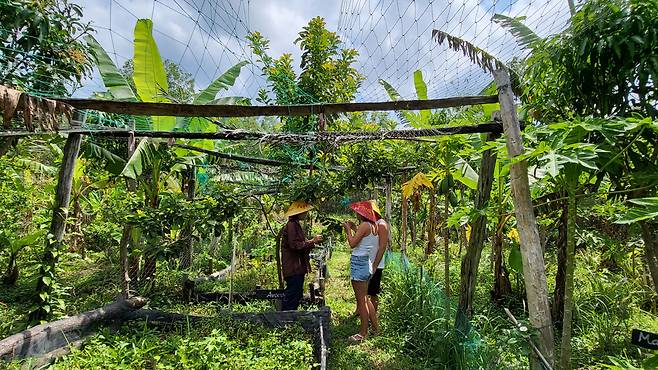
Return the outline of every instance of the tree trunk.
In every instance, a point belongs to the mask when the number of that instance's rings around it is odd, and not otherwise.
[[[408,201],[403,195],[401,198],[401,253],[406,256],[407,242],[407,231],[408,205]]]
[[[573,311],[573,279],[575,260],[575,237],[576,215],[576,201],[575,197],[576,191],[575,186],[567,185],[568,198],[567,237],[566,266],[564,300],[564,311],[562,327],[561,349],[560,356],[560,369],[567,370],[571,369],[571,327]]]
[[[656,225],[645,221],[640,221],[641,233],[645,247],[645,260],[653,282],[656,293],[658,293],[658,232],[656,229]]]
[[[428,240],[427,247],[425,251],[425,256],[429,256],[430,254],[434,252],[436,240],[435,231],[436,197],[436,193],[435,189],[430,189],[430,195],[429,210],[427,219],[428,225],[427,224],[428,232]]]
[[[72,242],[71,250],[76,253],[80,254],[81,258],[86,258],[86,252],[82,238],[82,209],[79,197],[82,195],[76,195],[72,201],[73,205],[73,225],[71,234],[72,234],[71,242]]]
[[[492,245],[492,254],[494,257],[494,285],[493,298],[494,302],[499,303],[507,296],[511,295],[512,291],[511,283],[508,272],[505,267],[503,260],[503,232],[505,217],[500,215],[498,219],[498,222]]]
[[[13,286],[16,284],[19,274],[19,269],[17,263],[17,254],[11,253],[9,257],[8,265],[5,274],[3,278],[3,282],[7,285]]]
[[[49,233],[51,237],[46,238],[46,243],[44,249],[44,253],[39,271],[36,290],[37,294],[36,297],[38,308],[30,314],[32,321],[38,321],[44,319],[49,314],[49,308],[44,308],[49,304],[52,292],[52,287],[54,282],[56,266],[59,260],[58,256],[62,246],[68,213],[74,171],[76,160],[80,150],[81,138],[81,134],[69,134],[63,150],[63,158],[58,177],[58,181],[53,208],[53,214]]]
[[[564,204],[560,217],[558,229],[558,235],[556,244],[557,250],[557,271],[555,279],[555,287],[552,311],[555,325],[561,324],[564,313],[565,286],[566,278],[567,252],[567,235],[568,213],[568,204]]]
[[[136,279],[139,266],[139,260],[134,257],[129,259],[129,253],[128,248],[132,241],[132,226],[129,224],[125,224],[123,230],[120,242],[120,270],[121,278],[122,296],[127,299],[130,295],[130,284],[131,280]],[[128,158],[129,160],[135,150],[136,143],[134,133],[131,133],[128,139]],[[126,184],[129,192],[134,194],[136,187],[135,181],[128,179]]]
[[[180,269],[187,269],[192,265],[193,257],[193,237],[192,233],[193,229],[192,220],[186,222],[184,229],[181,233],[181,237],[184,242],[183,255],[181,256]],[[190,166],[186,172],[185,180],[187,192],[187,197],[190,202],[194,201],[196,186],[196,167]]]
[[[458,309],[470,318],[473,313],[473,299],[476,289],[478,270],[484,242],[486,238],[487,224],[487,218],[485,214],[479,214],[472,222],[470,239],[468,245],[465,256],[462,260],[461,269],[460,296]],[[481,167],[477,187],[477,194],[474,206],[475,209],[484,212],[488,205],[490,199],[495,167],[497,156],[496,152],[490,148],[482,153]],[[494,141],[498,135],[488,134],[487,141]]]
[[[524,153],[524,149],[508,72],[502,68],[493,72],[499,93],[499,100],[501,107],[501,113],[507,144],[508,154],[512,163],[510,167],[510,179],[520,241],[529,313],[529,321],[538,332],[539,349],[551,365],[554,365],[554,339],[549,302],[545,266],[534,209],[530,195],[527,160],[515,161],[516,158]],[[542,366],[536,356],[531,355],[531,365],[534,369]]]
[[[443,228],[444,250],[444,265],[445,291],[446,297],[450,297],[451,293],[450,284],[450,257],[449,234],[450,234],[448,226],[449,200],[448,191],[444,197],[444,220]],[[447,298],[446,301],[450,301]]]

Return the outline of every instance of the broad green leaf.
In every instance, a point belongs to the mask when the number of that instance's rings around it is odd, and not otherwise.
[[[82,154],[88,158],[99,159],[105,160],[106,164],[105,169],[109,172],[115,175],[119,175],[122,171],[126,164],[126,161],[122,158],[102,147],[86,139],[82,144]]]
[[[242,67],[249,63],[246,61],[242,61],[230,68],[223,74],[209,85],[207,88],[200,92],[194,100],[192,104],[206,104],[211,103],[215,99],[219,91],[227,89],[234,84],[240,73]]]
[[[562,163],[559,159],[559,155],[553,150],[550,150],[547,154],[540,158],[541,161],[546,161],[545,166],[544,164],[543,169],[549,173],[553,178],[557,177],[562,167]]]
[[[477,189],[478,175],[474,169],[469,165],[467,161],[460,157],[455,164],[455,169],[452,173],[454,179],[462,183],[468,187],[473,190]]]
[[[508,260],[508,264],[510,268],[519,274],[523,272],[523,268],[522,257],[521,253],[520,248],[517,243],[511,246],[510,254]]]
[[[501,14],[495,14],[492,19],[492,20],[508,30],[511,34],[515,36],[519,45],[525,50],[542,39],[533,31],[521,22],[526,19],[523,17],[512,18]]]
[[[154,158],[160,154],[157,151],[157,144],[149,139],[142,139],[122,171],[121,176],[136,180],[143,172],[146,167],[153,163]]]
[[[416,70],[413,75],[414,80],[414,84],[418,100],[428,100],[427,86],[423,79],[422,72],[421,70]],[[430,110],[420,110],[420,124],[424,126],[429,125],[430,114]]]
[[[386,81],[381,79],[380,78],[379,82],[384,88],[388,94],[391,100],[392,101],[396,101],[401,99],[400,95],[394,87]]]
[[[658,217],[658,197],[650,197],[646,198],[642,198],[632,199],[628,201],[641,207],[634,207],[629,209],[626,214],[622,215],[615,223],[622,224],[628,224],[644,220],[651,219]]]
[[[86,35],[85,40],[90,48],[95,60],[105,86],[115,100],[136,101],[137,99],[129,84],[108,55],[102,47],[92,35]]]
[[[416,70],[413,75],[414,80],[414,84],[418,100],[428,100],[427,86],[423,79],[422,72],[421,70]]]
[[[133,78],[137,92],[142,101],[147,102],[169,102],[162,94],[168,91],[168,85],[167,78],[163,62],[152,34],[153,24],[150,19],[139,19],[134,30],[134,71]],[[164,117],[154,116],[152,119],[152,129],[156,131],[170,131],[174,129],[176,122],[174,117]]]

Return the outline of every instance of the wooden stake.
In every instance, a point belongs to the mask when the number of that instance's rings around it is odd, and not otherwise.
[[[520,240],[523,263],[523,271],[527,295],[530,323],[539,331],[539,348],[552,366],[554,362],[554,337],[551,318],[544,259],[532,202],[530,195],[528,176],[527,160],[515,161],[515,158],[523,154],[524,149],[508,72],[502,68],[494,72],[495,80],[499,94],[504,131],[506,136],[508,155],[512,163],[510,167],[510,179]],[[535,357],[531,364],[534,369],[541,366]]]
[[[392,247],[392,222],[391,224],[392,218],[392,180],[389,176],[386,183],[386,203],[385,207],[386,217],[386,221],[389,226],[388,241],[387,249],[390,251]]]
[[[62,242],[64,237],[74,173],[75,166],[82,138],[81,134],[72,134],[68,136],[63,152],[63,158],[59,173],[53,208],[53,212],[49,235],[46,241],[42,263],[39,270],[39,277],[37,281],[37,303],[39,308],[31,313],[31,319],[38,320],[44,319],[49,313],[42,308],[49,302],[54,282],[55,269],[59,259],[59,252],[62,248]]]

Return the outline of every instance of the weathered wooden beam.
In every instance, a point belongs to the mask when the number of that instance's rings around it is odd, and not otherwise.
[[[59,101],[70,105],[78,109],[88,109],[111,113],[145,116],[207,117],[248,117],[271,116],[305,116],[322,114],[326,115],[353,112],[414,110],[436,109],[494,103],[498,102],[498,96],[472,96],[422,100],[404,100],[384,102],[346,103],[335,103],[279,106],[278,105],[262,106],[220,105],[206,105],[159,103],[133,102],[112,101],[89,99],[58,99]]]
[[[29,329],[6,338],[0,341],[0,360],[9,361],[26,357],[43,355],[65,346],[72,342],[80,339],[96,324],[120,317],[131,311],[141,308],[145,305],[146,300],[140,297],[135,297],[128,299],[122,299],[98,309],[56,321],[35,326]]]

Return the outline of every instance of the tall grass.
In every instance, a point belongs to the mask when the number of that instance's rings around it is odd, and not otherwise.
[[[400,255],[391,255],[385,274],[385,289],[382,297],[381,314],[383,330],[400,338],[407,355],[418,360],[416,365],[420,368],[432,368],[471,369],[484,367],[487,362],[484,355],[484,345],[475,331],[469,329],[467,333],[456,330],[450,323],[456,312],[441,289],[423,270],[412,265]]]

